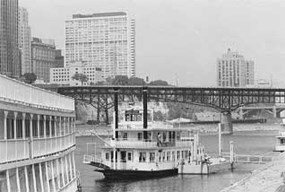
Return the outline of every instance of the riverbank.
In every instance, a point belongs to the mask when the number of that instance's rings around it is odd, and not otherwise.
[[[274,157],[273,161],[264,165],[260,168],[251,172],[251,174],[245,177],[244,178],[221,191],[222,192],[245,192],[243,191],[250,192],[276,192],[282,190],[283,186],[283,177],[285,177],[285,153],[282,153],[278,156]]]

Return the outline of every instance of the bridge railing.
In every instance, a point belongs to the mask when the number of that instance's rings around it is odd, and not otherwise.
[[[35,87],[19,81],[14,80],[2,75],[0,75],[0,85],[1,89],[0,96],[0,100],[7,102],[13,103],[17,103],[38,108],[39,108],[68,111],[74,111],[74,100],[65,96],[52,92]]]

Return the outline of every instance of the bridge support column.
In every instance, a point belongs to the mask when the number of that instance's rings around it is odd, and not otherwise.
[[[233,128],[231,116],[231,112],[222,112],[221,115],[221,123],[222,133],[225,134],[232,134],[233,132]]]

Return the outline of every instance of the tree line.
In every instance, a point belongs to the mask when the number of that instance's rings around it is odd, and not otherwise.
[[[145,85],[154,86],[169,86],[168,82],[163,80],[156,80],[148,82],[147,82],[142,78],[136,77],[132,77],[128,78],[127,76],[122,75],[118,75],[113,78],[109,77],[105,80],[107,81],[101,81],[94,84],[95,85],[127,85],[134,86],[136,85],[141,86]]]

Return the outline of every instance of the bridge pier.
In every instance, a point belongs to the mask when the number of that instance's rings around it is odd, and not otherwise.
[[[221,124],[222,132],[224,134],[233,134],[233,127],[232,123],[231,112],[227,111],[228,112],[222,112],[221,115],[221,122],[220,120]]]

